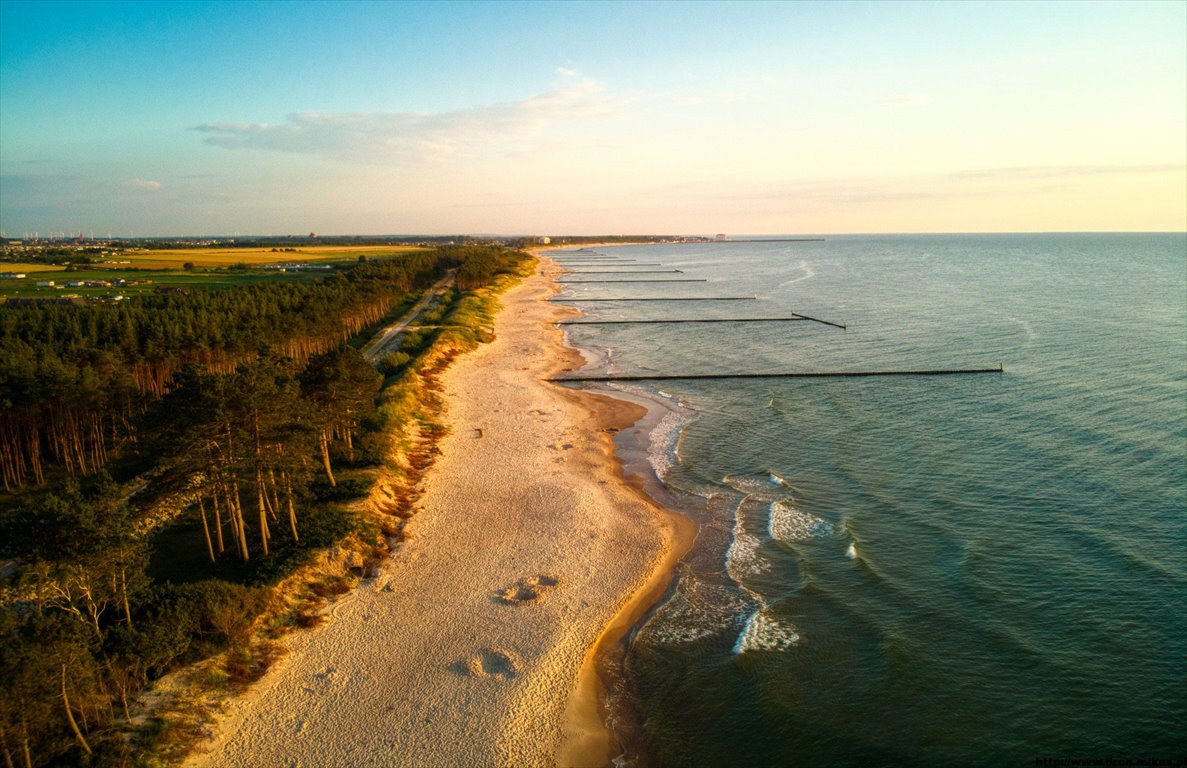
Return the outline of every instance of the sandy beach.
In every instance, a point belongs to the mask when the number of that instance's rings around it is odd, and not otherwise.
[[[553,291],[554,264],[542,259],[541,270],[507,293],[496,322],[496,340],[457,360],[443,377],[451,431],[439,444],[442,454],[426,476],[420,511],[406,527],[410,537],[384,564],[380,574],[334,605],[331,620],[319,628],[294,634],[285,641],[290,653],[245,695],[229,702],[215,725],[215,735],[189,758],[187,766],[491,766],[606,765],[614,755],[598,711],[594,648],[618,640],[664,585],[682,535],[679,523],[623,480],[612,458],[611,431],[632,425],[643,412],[637,405],[567,390],[544,381],[550,374],[580,365],[580,355],[564,347],[554,323],[574,310],[544,301]]]

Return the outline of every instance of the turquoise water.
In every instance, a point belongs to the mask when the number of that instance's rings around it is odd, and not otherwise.
[[[847,331],[814,323],[570,326],[569,342],[592,353],[590,372],[657,373],[979,368],[1005,364],[1005,373],[967,377],[653,382],[621,386],[670,406],[650,440],[651,465],[675,504],[701,526],[670,594],[631,636],[619,698],[625,764],[647,766],[1028,765],[1040,757],[1179,757],[1187,754],[1187,241],[1183,234],[830,237],[823,243],[749,243],[602,248],[602,255],[660,263],[710,283],[576,286],[570,295],[584,297],[758,295],[759,302],[577,303],[590,319],[786,316],[788,310],[849,325]]]

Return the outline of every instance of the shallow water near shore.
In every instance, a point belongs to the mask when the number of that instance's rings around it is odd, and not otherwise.
[[[788,317],[788,310],[849,325],[847,330],[814,323],[567,326],[570,344],[592,352],[589,373],[650,374],[1006,367],[1004,374],[925,378],[638,382],[614,387],[667,404],[648,433],[622,437],[627,469],[658,476],[664,501],[694,518],[701,530],[668,595],[632,634],[622,685],[639,727],[624,729],[626,765],[900,765],[1014,764],[1058,756],[1171,757],[1186,751],[1187,643],[1181,628],[1187,592],[1187,237],[1181,234],[829,237],[825,241],[607,247],[595,250],[628,272],[637,261],[656,262],[708,283],[567,286],[573,297],[758,295],[759,302],[577,303],[588,319]]]

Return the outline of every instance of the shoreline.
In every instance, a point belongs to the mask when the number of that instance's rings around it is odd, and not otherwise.
[[[623,750],[608,722],[611,713],[605,698],[607,665],[620,665],[624,657],[610,658],[615,651],[625,652],[625,638],[667,593],[679,562],[695,542],[698,527],[690,518],[658,501],[646,478],[628,469],[615,444],[618,434],[655,415],[661,404],[640,402],[641,398],[610,390],[576,389],[555,385],[597,418],[606,443],[606,458],[617,479],[651,507],[672,528],[671,544],[654,564],[646,581],[628,598],[587,651],[566,708],[565,738],[557,754],[557,764],[566,767],[611,765]],[[562,354],[569,364],[557,372],[579,369],[587,362],[582,352],[566,343],[563,329],[554,326]],[[553,296],[563,290],[553,277],[563,267],[548,258]],[[537,256],[548,257],[540,251],[571,250],[572,246],[537,250]],[[567,316],[580,315],[579,311],[565,306]],[[640,432],[644,440],[653,425]]]
[[[458,358],[440,377],[450,431],[440,440],[440,455],[424,477],[418,511],[405,526],[408,538],[377,574],[332,606],[330,622],[286,637],[282,644],[291,651],[247,692],[228,701],[209,738],[186,759],[187,766],[320,765],[388,765],[392,762],[429,765],[606,765],[616,755],[602,715],[597,664],[604,649],[617,643],[664,591],[681,550],[678,522],[622,475],[610,431],[635,424],[646,410],[631,402],[546,383],[549,374],[580,363],[580,353],[566,346],[554,321],[575,310],[543,301],[556,290],[548,260],[540,260],[534,273],[502,296],[494,341]]]

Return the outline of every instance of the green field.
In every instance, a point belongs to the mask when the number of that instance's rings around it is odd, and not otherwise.
[[[233,271],[126,270],[89,268],[85,269],[32,274],[23,279],[0,279],[0,297],[61,297],[70,296],[97,297],[118,295],[131,296],[154,292],[160,286],[188,287],[195,289],[220,289],[248,283],[306,281],[326,276],[328,271],[293,272]],[[103,287],[66,287],[64,283],[84,281],[112,281],[117,278],[140,282],[134,285]],[[37,280],[52,279],[57,284],[53,287],[37,287]]]
[[[0,297],[100,297],[117,295],[132,296],[153,292],[159,287],[186,287],[194,289],[219,289],[247,283],[307,281],[326,276],[331,271],[319,269],[283,272],[263,269],[265,265],[284,263],[315,263],[324,265],[356,263],[361,255],[376,261],[426,249],[413,246],[312,246],[290,251],[276,251],[266,248],[175,249],[131,252],[120,255],[108,263],[89,265],[71,269],[39,264],[0,262],[0,272],[22,272],[28,275],[22,279],[0,279]],[[113,281],[118,278],[139,284],[107,287],[65,286],[68,282]],[[56,287],[37,287],[38,280],[55,280]],[[193,269],[185,270],[184,264],[191,264]]]

